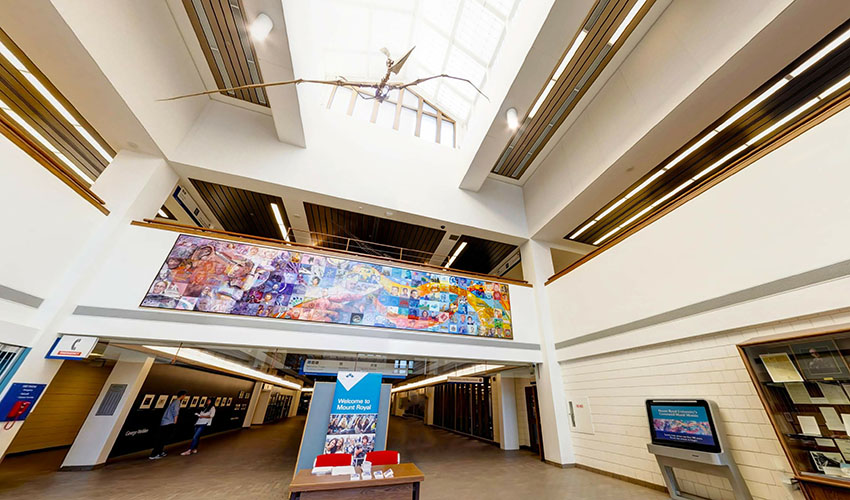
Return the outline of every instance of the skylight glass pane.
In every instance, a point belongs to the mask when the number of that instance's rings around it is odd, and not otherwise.
[[[420,1],[422,16],[429,22],[442,32],[448,34],[452,31],[457,13],[459,0],[426,0],[421,2]]]
[[[473,1],[464,2],[463,10],[455,34],[457,41],[470,52],[483,61],[489,66],[492,61],[501,40],[504,24],[496,15],[486,9],[481,5]]]
[[[427,112],[432,114],[435,115],[439,112],[437,110],[426,102],[423,102],[423,113]]]
[[[436,142],[437,122],[437,118],[426,115],[423,114],[421,123],[420,132],[420,138],[424,139],[430,142]]]
[[[408,108],[403,107],[400,114],[399,131],[407,135],[413,136],[415,133],[417,114],[417,112]]]
[[[373,100],[368,100],[358,96],[355,100],[355,105],[353,115],[357,120],[366,121],[370,121],[372,114],[375,101]]]
[[[333,100],[331,104],[331,110],[344,114],[346,114],[348,110],[349,105],[352,92],[350,89],[342,87],[337,87]]]
[[[446,73],[452,75],[462,75],[480,88],[482,86],[487,70],[458,47],[454,47],[450,50],[448,61],[446,67]],[[447,80],[444,84],[449,84],[454,90],[469,100],[474,100],[477,95],[477,91],[472,86],[465,82],[457,80]]]
[[[471,103],[462,97],[448,86],[443,86],[439,89],[438,96],[439,101],[443,106],[445,111],[449,113],[451,117],[460,120],[466,120],[471,109]]]
[[[378,114],[376,122],[378,125],[387,128],[393,128],[396,110],[396,104],[388,101],[385,101],[379,105]]]
[[[418,78],[441,73],[445,63],[446,57],[449,47],[449,40],[429,26],[423,24],[417,32],[415,42],[416,48],[412,57],[425,71],[423,72],[428,74],[411,74],[411,78]]]
[[[449,147],[454,147],[454,131],[455,127],[453,123],[443,119],[442,123],[440,141],[441,144],[451,146]]]
[[[504,17],[508,17],[511,13],[515,4],[515,0],[485,0],[484,5],[494,10]]]
[[[403,105],[412,109],[418,110],[419,104],[419,97],[414,93],[409,91],[405,91],[403,97]]]

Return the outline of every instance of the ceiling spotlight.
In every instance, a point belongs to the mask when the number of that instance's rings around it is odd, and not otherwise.
[[[517,129],[519,124],[518,121],[518,117],[517,112],[515,108],[509,108],[506,113],[507,122],[510,129],[515,130]]]
[[[250,27],[250,32],[253,39],[257,41],[261,41],[265,40],[274,26],[271,18],[266,13],[260,13],[253,22]]]

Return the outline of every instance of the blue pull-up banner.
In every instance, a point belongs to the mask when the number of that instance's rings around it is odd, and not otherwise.
[[[366,454],[374,449],[382,376],[378,373],[354,372],[342,372],[338,373],[325,444],[324,453],[347,453],[353,456],[355,465],[360,465]]]

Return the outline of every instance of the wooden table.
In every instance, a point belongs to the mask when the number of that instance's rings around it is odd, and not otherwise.
[[[290,485],[290,500],[313,499],[331,499],[359,498],[380,499],[401,498],[401,495],[411,495],[412,500],[419,500],[420,481],[424,481],[424,476],[421,470],[412,463],[401,463],[392,465],[372,466],[372,473],[392,469],[394,474],[392,478],[351,481],[349,475],[335,476],[329,475],[312,475],[310,468],[298,471]],[[360,466],[355,468],[360,473]]]

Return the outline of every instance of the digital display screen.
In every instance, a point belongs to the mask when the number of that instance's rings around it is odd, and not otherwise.
[[[707,401],[702,400],[682,402],[670,401],[650,401],[646,404],[652,435],[652,443],[657,444],[701,451],[719,452],[720,448],[710,410]]]

